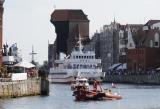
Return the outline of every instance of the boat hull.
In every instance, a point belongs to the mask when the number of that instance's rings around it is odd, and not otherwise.
[[[115,100],[113,99],[117,100],[122,99],[122,96],[115,94],[111,94],[105,93],[105,97],[111,100]]]
[[[56,72],[52,73],[50,73],[49,76],[49,82],[52,83],[71,83],[75,82],[75,81],[78,76],[79,75],[75,75],[77,74],[73,72],[64,72],[62,73]],[[89,83],[92,83],[96,80],[102,82],[102,78],[100,76],[94,77],[96,76],[91,77],[83,75],[83,76],[80,77],[84,77],[88,79]]]
[[[59,78],[49,77],[49,82],[52,83],[65,83],[63,84],[67,83],[71,83],[75,82],[75,81],[77,77],[73,76],[69,76],[71,77],[61,78]],[[92,83],[90,84],[94,83],[94,80],[97,80],[101,82],[104,81],[99,77],[95,78],[89,78],[89,83]]]
[[[71,76],[70,77],[62,78],[58,78],[50,77],[49,80],[50,83],[65,83],[63,84],[67,83],[70,83],[75,82],[75,77]]]

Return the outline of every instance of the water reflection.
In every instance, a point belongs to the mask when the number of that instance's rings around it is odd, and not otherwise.
[[[123,99],[121,100],[117,100],[109,101],[111,100],[104,101],[106,100],[100,101],[94,101],[80,102],[74,101],[74,96],[73,98],[72,93],[69,85],[65,85],[51,84],[50,87],[50,96],[40,96],[28,97],[9,99],[1,99],[0,102],[0,109],[98,109],[96,108],[101,109],[159,109],[160,107],[160,102],[159,104],[160,98],[160,86],[140,85],[133,85],[121,84],[117,84],[117,88],[112,89],[113,91],[118,92],[123,96]],[[110,88],[111,84],[103,84],[103,87],[106,88]]]
[[[3,102],[4,101],[0,100],[0,109],[4,109],[3,106]]]

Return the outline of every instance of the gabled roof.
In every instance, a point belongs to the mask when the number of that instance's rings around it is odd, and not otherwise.
[[[138,44],[143,44],[141,46],[145,47],[149,46],[149,42],[150,40],[154,40],[154,35],[157,33],[159,33],[159,30],[155,29],[152,29],[147,31],[139,30],[136,37],[136,42],[137,40]]]
[[[131,29],[135,29],[134,28],[138,30],[141,29],[142,29],[143,25],[144,24],[128,24],[124,25],[120,25],[120,29],[124,30],[129,27],[130,27],[131,31],[133,30]]]
[[[146,26],[150,26],[156,23],[160,22],[160,20],[150,20],[144,25]]]
[[[57,21],[89,21],[87,17],[87,14],[86,16],[82,10],[65,9],[59,9],[61,10],[56,10],[52,13],[51,17],[51,21],[54,21],[52,22]]]

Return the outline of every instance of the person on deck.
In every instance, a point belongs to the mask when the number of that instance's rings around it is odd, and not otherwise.
[[[97,91],[97,86],[99,85],[99,81],[96,81],[95,79],[93,86],[93,90],[96,91]]]

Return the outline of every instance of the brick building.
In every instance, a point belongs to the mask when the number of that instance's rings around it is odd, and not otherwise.
[[[160,66],[160,55],[159,57],[160,51],[160,20],[149,20],[143,27],[142,29],[138,30],[137,34],[134,37],[134,41],[136,45],[136,48],[132,49],[128,49],[127,60],[128,70],[137,71],[143,70],[144,71],[152,69],[154,69]]]
[[[3,12],[4,8],[3,10],[3,4],[5,0],[0,0],[0,68],[2,65],[2,45],[3,41],[2,43],[3,39]]]
[[[54,43],[54,49],[56,49],[54,53],[54,59],[59,58],[60,53],[64,53],[64,54],[68,55],[70,54],[72,50],[75,46],[78,40],[79,34],[80,34],[83,39],[83,42],[88,41],[89,41],[89,21],[87,17],[88,16],[84,14],[82,10],[75,10],[67,9],[63,10],[63,9],[61,10],[56,10],[52,13],[51,18],[51,22],[55,27],[55,31],[57,35],[56,39]],[[49,54],[51,53],[50,51]]]
[[[75,46],[78,40],[79,34],[80,34],[83,39],[82,38],[84,44],[89,41],[89,21],[87,17],[88,16],[84,14],[82,10],[76,10],[67,9],[63,10],[56,10],[52,13],[50,22],[55,26],[55,31],[57,35],[56,39],[54,43],[55,44],[48,44],[48,59],[49,67],[52,67],[55,59],[59,59],[60,52],[61,53],[65,53],[63,54],[69,55],[72,50]]]
[[[127,57],[128,65],[127,63],[128,67],[128,70],[135,71],[144,71],[152,69],[154,69],[160,66],[160,58],[159,53],[160,55],[160,49],[158,48],[137,48],[135,49],[129,49],[128,52],[128,59]]]

